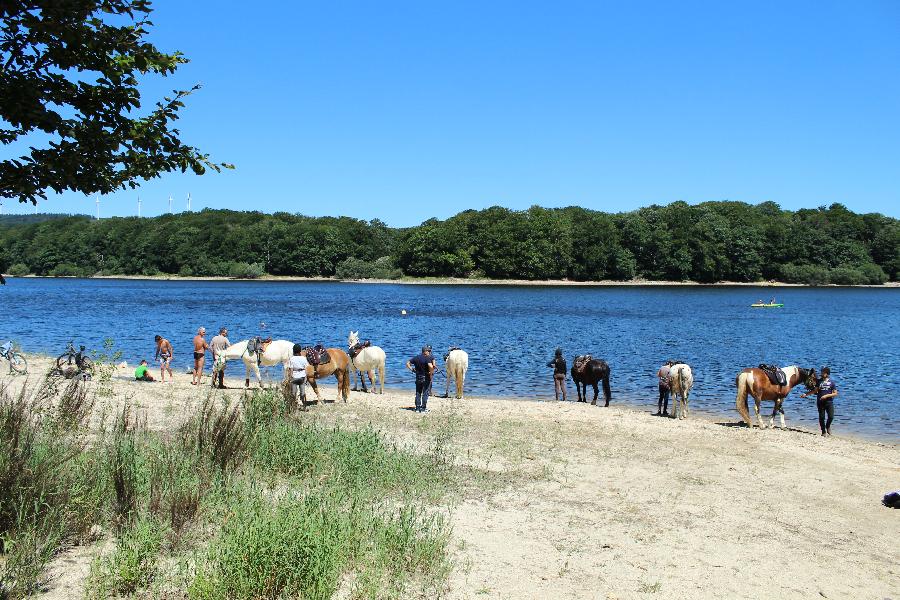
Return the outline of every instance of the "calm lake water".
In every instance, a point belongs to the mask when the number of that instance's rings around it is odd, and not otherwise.
[[[614,401],[656,410],[656,369],[668,357],[688,362],[696,373],[691,409],[739,420],[734,407],[734,376],[741,368],[765,362],[783,365],[830,366],[841,395],[836,399],[836,431],[900,442],[900,335],[900,289],[705,287],[504,287],[285,282],[222,282],[38,279],[12,279],[0,292],[0,339],[15,339],[25,351],[60,354],[69,340],[99,349],[105,338],[112,338],[129,362],[154,356],[153,336],[158,333],[173,341],[178,369],[187,370],[193,333],[202,324],[213,336],[220,326],[228,326],[232,342],[260,334],[311,344],[344,347],[351,328],[387,351],[387,386],[413,389],[413,381],[403,365],[425,342],[433,345],[439,358],[451,343],[465,348],[471,357],[466,391],[471,394],[545,399],[553,396],[551,371],[545,365],[559,345],[570,363],[575,354],[589,352],[610,362]],[[784,405],[788,424],[817,430],[815,403],[793,392]],[[783,309],[751,309],[748,304],[776,293]],[[434,384],[443,391],[443,379]]]

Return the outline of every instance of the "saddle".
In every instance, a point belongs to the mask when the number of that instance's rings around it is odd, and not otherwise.
[[[758,368],[765,373],[772,384],[782,386],[787,385],[787,379],[785,373],[780,368],[775,365],[764,364],[760,364]]]
[[[461,348],[457,346],[451,346],[448,350],[443,356],[443,360],[446,362],[451,352],[455,351],[456,350],[461,350]]]
[[[331,358],[326,349],[322,344],[317,344],[317,345],[305,348],[304,350],[308,362],[315,367],[330,362]]]
[[[261,356],[272,341],[271,337],[264,339],[258,336],[248,340],[247,349],[248,354],[255,354],[257,357],[257,362],[261,363]]]
[[[573,362],[573,368],[579,371],[583,370],[586,365],[593,359],[592,355],[588,354],[580,355],[575,358]]]
[[[357,343],[348,349],[348,353],[351,359],[355,358],[364,348],[371,346],[370,340],[365,340]]]

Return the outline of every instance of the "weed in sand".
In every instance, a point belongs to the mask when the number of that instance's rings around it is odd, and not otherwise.
[[[165,532],[159,522],[152,518],[141,516],[134,519],[129,526],[121,531],[118,537],[115,550],[108,556],[95,560],[91,567],[86,596],[90,598],[106,598],[116,595],[127,595],[150,584],[155,576],[159,550],[160,550]]]

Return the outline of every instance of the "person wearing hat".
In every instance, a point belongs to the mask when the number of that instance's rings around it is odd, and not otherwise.
[[[562,401],[566,401],[566,384],[567,364],[562,352],[562,348],[556,348],[554,358],[546,365],[554,369],[554,381],[556,400],[559,401],[562,395]]]
[[[420,354],[412,358],[406,363],[406,367],[416,375],[415,411],[421,413],[427,412],[427,405],[428,395],[435,367],[435,360],[432,354],[432,349],[430,345],[424,345]]]

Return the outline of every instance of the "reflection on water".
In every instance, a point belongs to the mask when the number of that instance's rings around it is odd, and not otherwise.
[[[94,348],[112,337],[130,362],[143,357],[152,358],[155,333],[170,337],[176,349],[176,366],[188,368],[191,336],[201,324],[212,334],[221,326],[228,326],[232,342],[259,334],[301,342],[344,347],[351,328],[387,351],[387,385],[412,388],[413,382],[402,366],[425,342],[433,345],[438,356],[450,345],[460,345],[471,354],[467,390],[473,394],[534,398],[553,398],[552,377],[545,365],[558,345],[569,362],[576,353],[590,353],[608,360],[612,370],[613,401],[644,405],[655,410],[655,373],[661,361],[674,357],[693,366],[696,381],[691,403],[695,409],[737,418],[734,408],[734,376],[741,368],[765,362],[818,367],[829,364],[841,391],[836,403],[836,429],[895,441],[900,439],[900,402],[894,394],[900,381],[900,353],[897,330],[900,325],[900,289],[777,288],[781,309],[750,309],[757,297],[772,297],[773,288],[737,287],[526,287],[391,285],[289,282],[214,282],[16,279],[0,291],[0,338],[17,339],[26,351],[61,353],[70,338]],[[815,400],[801,400],[795,391],[784,404],[789,423],[817,428]]]

